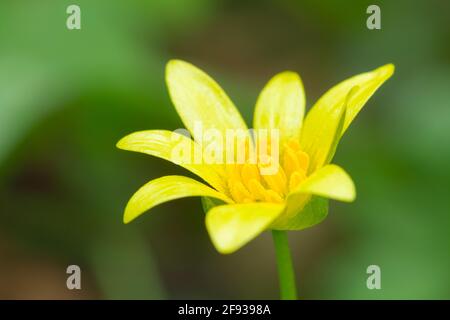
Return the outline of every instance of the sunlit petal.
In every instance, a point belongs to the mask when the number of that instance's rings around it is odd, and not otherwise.
[[[282,213],[285,205],[270,203],[249,203],[247,204],[240,204],[224,205],[215,207],[208,212],[206,218],[206,226],[213,243],[217,250],[221,253],[226,254],[231,253],[237,250],[261,233]]]
[[[297,140],[300,136],[301,126],[304,114],[305,104],[305,95],[302,82],[298,74],[294,72],[287,71],[275,75],[266,85],[259,96],[256,104],[254,118],[254,129],[280,129],[280,142],[282,147],[284,142],[292,138]]]
[[[194,141],[187,137],[178,133],[165,130],[149,130],[143,131],[135,132],[124,137],[117,143],[117,147],[124,150],[139,152],[144,153],[164,159],[172,162],[183,167],[197,175],[221,192],[225,190],[223,183],[218,173],[214,170],[213,166],[203,164],[200,151]],[[201,158],[196,159],[194,153],[197,152]],[[187,151],[184,155],[178,153],[183,150]]]
[[[219,199],[227,203],[234,203],[229,198],[204,184],[188,177],[180,176],[166,176],[152,180],[140,188],[130,199],[126,207],[124,215],[124,223],[127,223],[133,220],[145,212],[162,203],[177,199],[186,197],[201,196],[211,197]]]
[[[204,72],[191,64],[180,60],[172,60],[167,64],[166,71],[166,81],[172,101],[177,111],[186,127],[192,134],[196,142],[201,140],[200,132],[194,130],[196,122],[201,124],[203,130],[214,128],[219,130],[224,134],[226,129],[248,129],[239,112],[226,94],[218,84],[209,76]]]
[[[346,107],[344,103],[331,109],[322,109],[324,110],[315,109],[311,110],[306,117],[300,139],[300,148],[309,155],[309,161],[308,173],[313,172],[331,160],[331,155],[333,155],[341,135],[342,130],[345,117]]]
[[[312,194],[332,199],[348,202],[354,201],[356,194],[354,183],[349,175],[340,167],[331,163],[321,168],[312,174],[301,183],[292,193],[296,194],[300,193],[305,194]]]
[[[387,64],[372,71],[360,74],[350,78],[340,83],[329,90],[320,98],[308,113],[305,119],[301,136],[301,144],[305,152],[309,153],[312,160],[312,165],[310,168],[310,172],[331,161],[335,149],[340,138],[367,101],[385,81],[391,77],[394,71],[394,66],[391,64]],[[331,136],[334,132],[338,136]]]

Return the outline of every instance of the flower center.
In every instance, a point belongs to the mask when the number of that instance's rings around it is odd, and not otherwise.
[[[231,196],[237,203],[259,202],[272,202],[279,203],[283,202],[289,192],[293,191],[306,177],[309,161],[309,156],[301,150],[298,142],[292,140],[284,145],[277,170],[274,174],[266,175],[262,169],[268,162],[262,163],[258,161],[257,163],[231,164],[226,164],[226,177],[228,190]]]

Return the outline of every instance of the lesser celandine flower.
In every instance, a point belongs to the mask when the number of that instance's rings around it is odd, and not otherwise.
[[[216,163],[180,162],[173,158],[173,150],[181,144],[193,150],[203,148],[202,137],[193,127],[199,121],[205,129],[212,129],[224,133],[229,129],[247,132],[247,127],[236,107],[217,83],[205,73],[189,63],[173,59],[166,66],[166,79],[171,99],[186,128],[192,133],[193,140],[183,135],[163,130],[151,130],[132,133],[119,141],[117,146],[122,149],[146,153],[177,163],[201,178],[203,182],[182,176],[166,176],[150,181],[134,194],[125,209],[124,222],[129,222],[158,204],[184,197],[201,196],[211,204],[211,199],[218,199],[220,203],[207,206],[206,227],[214,245],[220,253],[232,253],[267,229],[273,230],[283,298],[295,298],[295,284],[285,230],[300,230],[317,224],[327,216],[329,199],[351,202],[355,199],[355,187],[350,177],[341,167],[330,163],[340,139],[362,107],[380,86],[393,74],[394,68],[392,64],[385,65],[374,70],[354,76],[338,84],[325,93],[304,117],[305,96],[302,82],[298,74],[288,71],[277,74],[268,82],[257,99],[254,116],[253,129],[279,130],[279,153],[276,157],[270,152],[273,141],[268,139],[269,156],[279,164],[277,170],[270,174],[263,174],[259,156],[253,163],[247,157],[243,163]],[[256,146],[258,138],[251,137],[251,145],[246,147],[251,149]],[[220,152],[233,151],[225,145]]]

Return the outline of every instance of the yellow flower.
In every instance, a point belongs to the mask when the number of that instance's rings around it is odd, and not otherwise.
[[[217,83],[205,73],[189,63],[172,59],[166,66],[166,80],[172,101],[185,126],[193,136],[194,140],[183,135],[163,130],[151,130],[132,133],[119,141],[117,147],[121,149],[145,153],[177,163],[201,178],[206,184],[184,176],[166,176],[150,181],[136,192],[128,202],[124,215],[124,223],[129,222],[156,205],[179,198],[197,196],[219,199],[221,204],[210,207],[206,215],[206,227],[216,249],[223,254],[232,253],[267,229],[286,230],[300,230],[318,223],[326,217],[328,210],[328,199],[350,202],[355,199],[355,187],[349,175],[339,166],[330,164],[341,136],[370,97],[394,73],[394,65],[388,64],[371,71],[354,76],[333,87],[318,100],[304,119],[305,96],[302,82],[298,74],[288,71],[277,74],[268,82],[257,99],[253,125],[254,129],[278,129],[280,136],[279,170],[273,175],[261,175],[261,163],[225,164],[212,164],[175,161],[172,156],[173,149],[181,144],[194,150],[200,148],[198,142],[202,138],[194,128],[196,122],[201,122],[204,129],[213,129],[223,132],[230,129],[246,131],[247,127],[236,107]]]

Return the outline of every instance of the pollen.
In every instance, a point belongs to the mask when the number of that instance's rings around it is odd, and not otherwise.
[[[274,174],[267,175],[261,173],[261,168],[265,165],[260,161],[253,163],[248,162],[243,164],[226,164],[226,177],[228,192],[231,197],[238,203],[259,202],[263,202],[282,203],[290,192],[294,191],[307,176],[309,162],[309,158],[308,154],[302,151],[297,141],[290,141],[281,148],[277,169]]]

